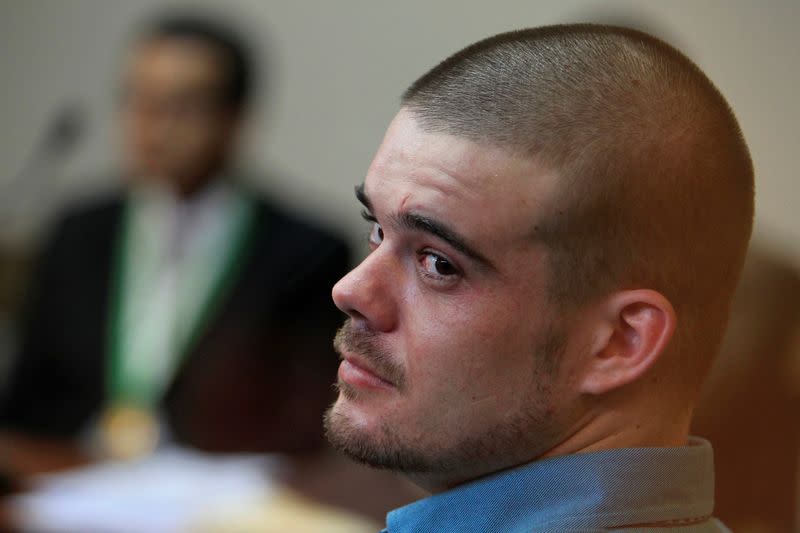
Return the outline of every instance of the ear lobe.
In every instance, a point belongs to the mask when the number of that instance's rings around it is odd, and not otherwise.
[[[664,351],[675,329],[676,315],[671,303],[661,294],[651,290],[643,289],[615,293],[600,305],[595,329],[596,333],[581,382],[581,392],[589,394],[603,394],[637,380],[656,363]]]

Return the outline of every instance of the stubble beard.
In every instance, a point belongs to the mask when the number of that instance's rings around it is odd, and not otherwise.
[[[458,441],[444,444],[436,441],[435,436],[425,442],[417,441],[401,433],[389,421],[382,420],[377,431],[365,432],[338,405],[348,401],[359,401],[360,393],[357,389],[341,381],[335,385],[339,393],[339,398],[324,415],[325,436],[333,446],[351,459],[378,469],[385,469],[410,475],[435,476],[439,478],[457,478],[466,472],[481,470],[487,473],[510,466],[503,463],[513,459],[510,450],[536,447],[536,442],[542,440],[543,435],[537,435],[539,429],[549,425],[546,414],[550,409],[553,372],[558,370],[557,358],[563,346],[563,338],[549,328],[535,348],[536,368],[535,385],[513,414],[492,425],[482,428],[477,432],[462,435]],[[386,358],[387,354],[378,347],[370,333],[354,329],[349,319],[337,334],[335,345],[338,352],[343,348],[357,353],[371,362]]]

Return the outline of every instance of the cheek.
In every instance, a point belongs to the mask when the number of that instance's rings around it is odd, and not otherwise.
[[[459,394],[471,400],[501,392],[505,385],[513,382],[521,371],[527,373],[531,371],[532,349],[535,336],[530,318],[523,316],[516,300],[508,296],[488,293],[482,294],[471,291],[469,298],[419,294],[410,300],[412,312],[408,313],[407,330],[405,337],[405,350],[410,384],[435,388],[438,394]]]
[[[147,150],[152,143],[153,135],[150,133],[151,127],[148,121],[140,117],[135,116],[131,113],[124,113],[121,122],[121,131],[122,139],[126,146],[133,150],[140,151]]]

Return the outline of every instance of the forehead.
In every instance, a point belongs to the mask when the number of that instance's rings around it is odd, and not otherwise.
[[[156,37],[142,42],[134,47],[129,64],[128,75],[132,82],[144,82],[154,87],[183,85],[202,86],[217,85],[223,81],[226,65],[222,53],[209,44],[196,39],[186,38]]]
[[[387,204],[384,208],[401,211],[411,207],[440,213],[465,224],[476,221],[485,222],[484,229],[494,229],[510,224],[523,231],[532,229],[536,219],[552,196],[556,181],[554,174],[534,158],[519,156],[501,148],[446,134],[427,132],[421,128],[411,112],[404,109],[399,112],[392,122],[367,174],[365,189],[370,198],[383,199]]]

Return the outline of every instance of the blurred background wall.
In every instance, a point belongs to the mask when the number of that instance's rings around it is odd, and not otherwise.
[[[800,225],[796,212],[799,195],[795,186],[795,161],[800,113],[795,96],[800,80],[797,58],[800,3],[795,0],[674,0],[669,2],[560,0],[475,2],[407,0],[403,2],[233,0],[224,2],[224,10],[240,20],[253,35],[269,77],[264,87],[267,93],[255,115],[243,160],[264,172],[258,176],[266,188],[278,192],[285,201],[346,231],[356,242],[363,230],[352,197],[352,185],[361,181],[388,122],[396,111],[399,94],[412,80],[442,58],[470,42],[503,30],[567,21],[594,20],[630,23],[667,39],[694,59],[719,87],[736,112],[750,146],[757,171],[757,209],[756,236],[760,244],[796,266],[800,265]],[[46,172],[54,181],[21,220],[3,224],[1,231],[22,238],[68,195],[110,181],[116,160],[115,89],[126,39],[133,24],[165,4],[155,0],[4,0],[0,5],[0,64],[3,68],[0,101],[0,187],[19,173],[57,111],[67,104],[83,108],[88,128],[65,162]],[[197,1],[177,5],[204,5]]]

